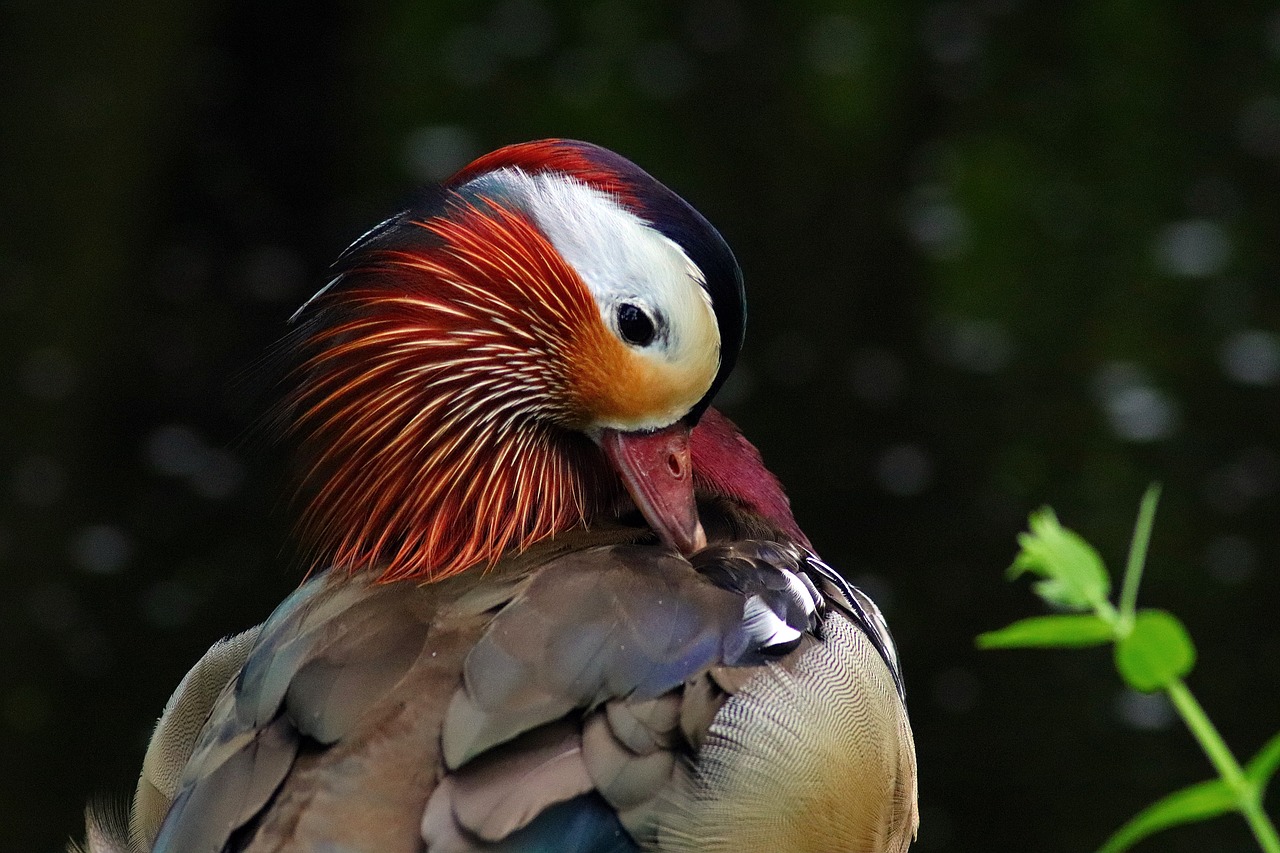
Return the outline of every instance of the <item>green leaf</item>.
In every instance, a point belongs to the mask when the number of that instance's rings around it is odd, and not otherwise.
[[[1117,641],[1115,652],[1115,665],[1129,686],[1143,692],[1153,692],[1164,688],[1189,673],[1194,666],[1196,655],[1194,646],[1186,630],[1178,619],[1168,612],[1156,610],[1143,610],[1136,615],[1132,632]]]
[[[1037,593],[1051,604],[1074,610],[1088,610],[1106,601],[1110,590],[1110,580],[1103,563],[1096,550],[1077,534],[1061,526],[1052,510],[1046,507],[1030,515],[1030,532],[1021,534],[1018,539],[1021,549],[1009,571],[1011,579],[1028,571],[1045,579],[1035,586]]]
[[[1237,810],[1235,795],[1222,779],[1214,779],[1192,785],[1175,792],[1155,802],[1126,823],[1103,844],[1097,853],[1119,853],[1130,848],[1139,841],[1166,828],[1205,820]]]
[[[1079,648],[1106,644],[1114,639],[1112,628],[1103,620],[1092,614],[1071,614],[1034,617],[1023,619],[998,630],[984,633],[977,638],[977,646],[984,649],[1037,647],[1044,648]]]
[[[1248,763],[1245,769],[1245,775],[1261,792],[1265,792],[1266,787],[1271,778],[1280,767],[1280,733],[1270,739]]]
[[[1074,611],[1087,610],[1091,609],[1088,603],[1083,601],[1077,589],[1057,579],[1048,579],[1033,584],[1033,589],[1042,600],[1052,606]]]

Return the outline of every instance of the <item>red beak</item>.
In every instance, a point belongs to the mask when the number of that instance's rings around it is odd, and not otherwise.
[[[651,432],[622,432],[608,428],[601,433],[600,444],[610,462],[620,475],[635,504],[664,543],[687,555],[706,547],[707,540],[698,516],[694,492],[692,464],[689,443],[691,427],[678,421],[671,426]]]

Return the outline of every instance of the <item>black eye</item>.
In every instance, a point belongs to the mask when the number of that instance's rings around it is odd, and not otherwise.
[[[655,327],[653,321],[645,311],[636,305],[628,303],[622,303],[617,310],[617,320],[619,332],[625,341],[638,346],[646,346],[652,342],[655,336]]]

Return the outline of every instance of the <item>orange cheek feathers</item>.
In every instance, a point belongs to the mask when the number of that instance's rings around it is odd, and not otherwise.
[[[578,336],[567,348],[569,391],[575,402],[573,410],[581,420],[571,425],[579,429],[602,426],[624,429],[648,430],[668,425],[692,408],[705,392],[714,373],[715,363],[677,367],[637,354],[616,338],[601,322]]]

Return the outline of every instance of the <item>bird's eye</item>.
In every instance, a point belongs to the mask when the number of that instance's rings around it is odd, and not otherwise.
[[[622,303],[617,310],[617,323],[619,332],[626,342],[639,346],[646,346],[654,340],[655,334],[655,326],[653,321],[643,309],[631,303]]]

